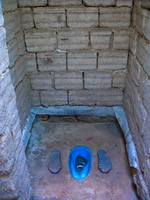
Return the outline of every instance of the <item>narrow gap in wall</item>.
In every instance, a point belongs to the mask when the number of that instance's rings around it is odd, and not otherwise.
[[[98,8],[98,26],[100,29],[100,8]]]
[[[84,72],[82,72],[83,83],[83,87],[85,90],[85,81],[84,76]]]
[[[67,102],[69,106],[69,89],[67,92]]]
[[[66,52],[66,69],[68,72],[68,52]]]
[[[91,36],[89,31],[88,35],[89,33],[89,42],[88,47],[90,50],[91,46]]]
[[[110,45],[109,46],[111,51],[113,48],[113,43],[114,37],[114,33],[113,30],[111,36],[110,41]]]
[[[56,48],[58,49],[58,32],[56,30],[56,34],[57,46]]]
[[[98,65],[99,53],[97,51],[97,55],[96,66],[97,71],[98,69]]]
[[[37,53],[35,53],[36,57],[36,63],[37,71],[41,72],[40,71],[39,69],[38,62]]]
[[[68,27],[67,22],[67,9],[65,9],[65,17],[66,23],[66,27]]]

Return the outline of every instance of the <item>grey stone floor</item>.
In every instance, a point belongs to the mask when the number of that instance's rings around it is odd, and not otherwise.
[[[136,200],[138,199],[136,195],[127,158],[123,135],[117,122],[111,118],[108,119],[104,118],[80,116],[72,116],[54,117],[52,116],[48,119],[42,119],[41,117],[37,117],[34,123],[30,140],[26,151],[27,161],[31,177],[31,184],[33,191],[32,199],[37,200],[114,200]],[[67,164],[70,150],[77,145],[85,145],[92,151],[93,155],[92,168],[88,176],[82,180],[76,180],[70,175]],[[50,152],[54,149],[61,149],[61,156],[62,168],[60,172],[55,175],[50,173],[47,166]],[[103,174],[99,171],[98,166],[97,150],[102,148],[106,150],[112,162],[112,170],[107,174]],[[92,140],[87,141],[88,137]]]

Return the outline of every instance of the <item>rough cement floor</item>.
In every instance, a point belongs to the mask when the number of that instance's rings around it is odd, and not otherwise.
[[[110,123],[106,119],[102,119],[93,116],[89,117],[71,116],[56,117],[51,116],[47,121],[42,121],[40,117],[37,117],[34,123],[30,140],[26,152],[28,165],[31,177],[31,184],[33,191],[32,199],[35,200],[104,200],[137,200],[137,198],[133,184],[125,148],[123,136],[119,126],[113,119],[109,119]],[[70,150],[77,145],[85,145],[92,151],[93,155],[92,168],[88,176],[82,180],[77,180],[73,178],[69,172],[67,164]],[[50,173],[47,166],[50,151],[54,149],[61,149],[61,154],[62,170],[56,175]],[[102,148],[106,150],[112,163],[112,169],[108,174],[104,174],[99,171],[98,166],[97,150]],[[87,141],[88,137],[92,140]]]

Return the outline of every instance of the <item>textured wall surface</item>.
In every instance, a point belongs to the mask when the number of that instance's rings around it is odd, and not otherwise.
[[[143,1],[135,1],[135,6],[133,7],[132,22],[132,29],[130,39],[130,47],[128,67],[128,71],[126,85],[125,97],[124,101],[124,105],[130,128],[133,135],[133,138],[135,142],[140,164],[140,170],[135,174],[134,178],[134,182],[136,183],[139,196],[143,199],[150,199],[150,177],[149,179],[150,171],[150,10],[149,12],[150,4],[150,0],[145,0]]]
[[[29,81],[26,75],[27,65],[27,59],[25,55],[26,51],[25,52],[24,34],[22,30],[20,16],[20,12],[18,8],[17,7],[17,1],[15,0],[9,1],[11,0],[3,0],[2,3],[3,12],[4,16],[4,26],[6,30],[6,40],[8,49],[9,59],[9,68],[10,74],[14,88],[15,88],[17,107],[19,115],[20,123],[22,130],[24,127],[25,123],[30,111],[30,105],[29,94],[30,92]]]
[[[55,0],[43,1],[20,0],[19,2],[22,24],[22,29],[24,30],[27,55],[27,75],[30,79],[31,95],[30,94],[32,107],[41,105],[45,106],[58,105],[93,105],[106,106],[123,105],[123,98],[125,85],[127,61],[128,56],[130,29],[131,14],[132,0],[124,1],[119,0],[115,1],[109,0],[105,1],[101,0],[77,0],[71,1]]]
[[[28,171],[26,164],[26,159],[23,144],[21,140],[21,133],[20,124],[17,107],[16,106],[16,96],[13,84],[10,75],[10,65],[8,52],[11,49],[7,49],[6,42],[6,32],[4,26],[4,22],[1,5],[0,1],[0,199],[4,200],[17,199],[23,200],[24,199],[29,199],[30,189],[30,181]],[[8,5],[7,9],[11,9],[11,5]],[[13,7],[13,1],[12,4]]]

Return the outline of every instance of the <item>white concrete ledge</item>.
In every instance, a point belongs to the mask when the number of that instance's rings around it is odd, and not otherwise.
[[[24,148],[26,149],[30,136],[30,132],[32,128],[32,125],[37,114],[42,115],[46,114],[51,115],[94,115],[102,117],[116,117],[121,128],[124,134],[125,139],[126,143],[126,147],[130,166],[135,168],[137,169],[139,165],[138,157],[132,137],[132,136],[129,130],[128,124],[125,113],[123,108],[119,106],[111,107],[104,107],[106,106],[100,107],[96,106],[92,107],[88,106],[52,106],[47,108],[45,107],[39,106],[41,107],[36,107],[32,108],[28,118],[24,129],[23,132],[22,141],[23,139]]]

